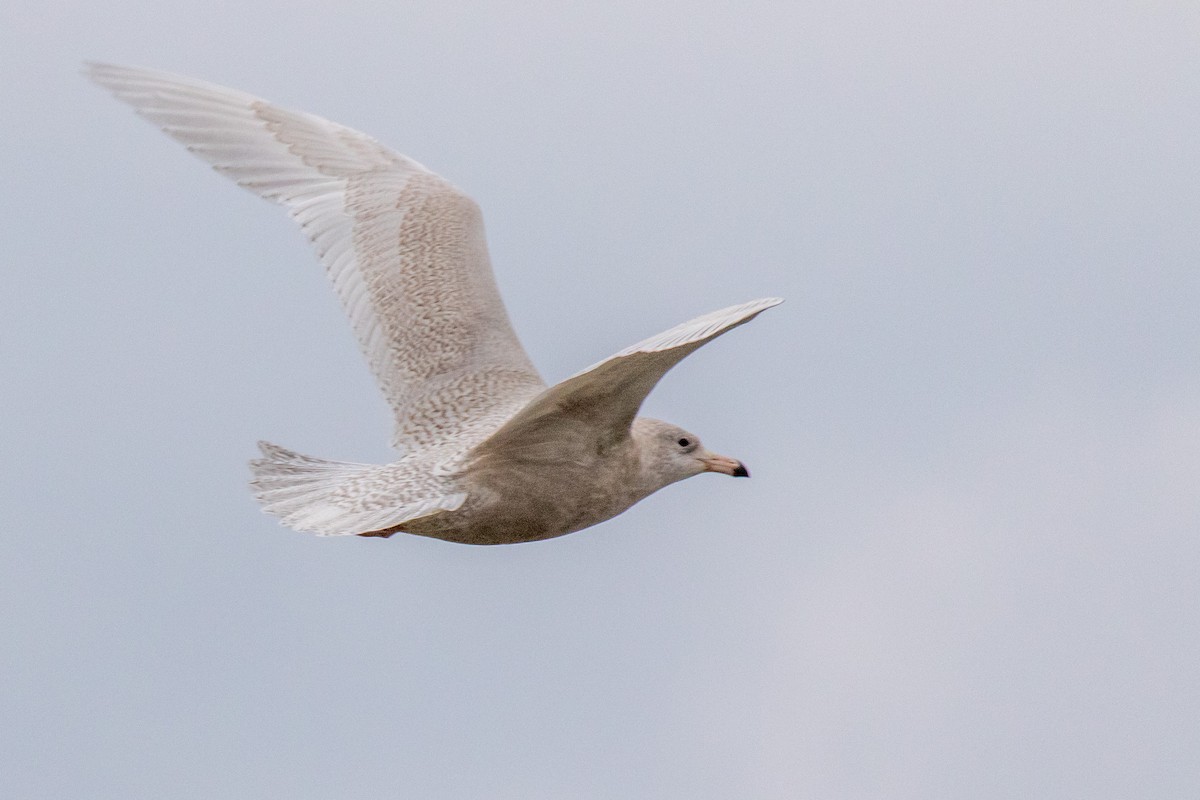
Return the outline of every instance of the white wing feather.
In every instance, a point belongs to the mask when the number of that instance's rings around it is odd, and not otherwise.
[[[643,401],[661,378],[676,364],[695,350],[731,329],[749,321],[763,311],[784,302],[779,298],[764,298],[705,314],[633,345],[544,391],[474,450],[479,455],[504,452],[512,454],[524,447],[536,447],[544,453],[548,439],[585,439],[602,447],[628,436],[630,427]]]
[[[480,211],[470,198],[418,163],[388,149],[369,136],[313,115],[286,110],[243,92],[164,72],[92,63],[88,75],[243,188],[284,206],[310,238],[336,289],[369,364],[395,413],[394,446],[418,450],[453,436],[478,441],[545,387],[523,350],[509,322],[491,272]]]

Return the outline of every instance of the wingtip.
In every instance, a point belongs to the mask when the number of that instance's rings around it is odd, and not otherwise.
[[[115,71],[121,68],[117,65],[108,62],[86,59],[81,62],[82,66],[81,73],[95,80],[100,73]]]
[[[122,73],[127,72],[130,68],[107,62],[88,60],[83,60],[80,73],[94,83],[113,92]]]
[[[98,82],[97,74],[109,65],[100,62],[89,60],[85,60],[81,62],[80,74],[94,82]]]
[[[779,305],[784,302],[784,298],[778,297],[766,297],[748,301],[736,306],[721,310],[725,313],[739,313],[752,315],[756,315],[766,310]]]
[[[779,305],[785,301],[780,297],[767,297],[749,301],[739,306],[733,307],[725,311],[733,311],[745,315],[746,319],[750,319],[764,311]]]

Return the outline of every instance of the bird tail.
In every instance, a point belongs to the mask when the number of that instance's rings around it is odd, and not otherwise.
[[[327,536],[354,535],[391,528],[418,517],[445,510],[453,510],[463,503],[465,495],[448,495],[417,502],[398,497],[394,503],[366,497],[368,488],[383,466],[326,460],[300,454],[267,442],[258,442],[263,457],[250,462],[253,477],[251,485],[264,511],[280,518],[282,523],[296,530]]]

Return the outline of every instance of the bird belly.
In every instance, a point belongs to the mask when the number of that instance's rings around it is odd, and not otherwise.
[[[539,474],[539,480],[513,480],[513,474],[528,475],[529,471],[497,470],[475,476],[463,506],[452,512],[444,512],[407,523],[400,529],[410,533],[468,544],[507,544],[544,540],[574,532],[606,520],[626,510],[644,496],[623,488],[625,482],[600,480],[595,465],[570,464]]]

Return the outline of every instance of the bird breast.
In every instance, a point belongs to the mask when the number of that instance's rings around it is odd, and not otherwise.
[[[439,515],[423,524],[419,519],[405,527],[410,532],[473,544],[512,543],[548,539],[579,530],[617,515],[648,494],[632,476],[640,475],[640,464],[635,449],[630,444],[603,454],[597,453],[589,457],[549,462],[506,457],[489,456],[470,465],[463,474],[461,484],[469,497],[459,510]]]

